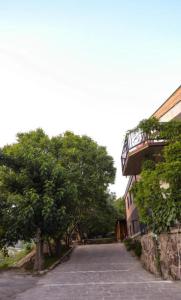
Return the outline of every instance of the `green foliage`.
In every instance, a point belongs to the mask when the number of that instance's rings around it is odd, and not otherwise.
[[[100,146],[90,138],[86,136],[82,136],[75,135],[71,132],[66,132],[62,138],[56,136],[53,140],[54,142],[59,143],[60,147],[55,148],[55,154],[61,160],[62,166],[66,169],[68,182],[72,182],[76,188],[76,202],[70,201],[68,208],[68,219],[70,222],[67,228],[67,234],[71,233],[75,226],[75,223],[79,225],[80,230],[88,234],[90,231],[92,234],[104,227],[105,229],[112,226],[112,222],[109,224],[108,220],[109,216],[107,212],[107,205],[105,205],[107,197],[107,189],[109,184],[114,182],[115,173],[115,169],[113,166],[113,159],[108,155],[105,147]],[[107,224],[105,228],[103,224]]]
[[[45,254],[45,260],[44,269],[48,269],[49,268],[55,263],[59,261],[61,257],[63,257],[70,248],[68,248],[64,245],[61,245],[61,253],[60,257],[57,257],[55,254],[51,256],[47,254],[46,256]]]
[[[89,238],[93,238],[97,236],[105,236],[109,233],[114,232],[115,228],[115,222],[117,218],[117,211],[114,206],[114,199],[111,194],[105,194],[103,198],[102,197],[102,202],[96,206],[92,207],[89,211],[87,215],[86,213],[80,222],[79,225],[80,230]]]
[[[132,248],[133,246],[133,240],[130,238],[128,238],[124,240],[124,244],[125,244],[127,250],[130,251],[134,248]]]
[[[60,259],[60,257],[54,256],[45,255],[45,260],[44,269],[48,269],[49,268],[56,262]]]
[[[100,221],[109,224],[109,220],[112,210],[107,203],[108,199],[107,192],[108,185],[114,182],[115,170],[112,157],[108,155],[105,147],[101,147],[89,137],[76,135],[70,132],[64,134],[50,139],[40,128],[36,130],[26,133],[17,134],[17,143],[8,145],[1,149],[0,164],[0,237],[1,247],[11,245],[20,239],[28,242],[33,238],[37,244],[48,238],[59,239],[63,237],[65,233],[70,233],[76,224],[80,223],[93,214]],[[103,217],[101,214],[102,209]]]
[[[152,119],[152,120],[145,121],[140,124],[141,129],[147,132],[149,131],[154,133],[154,130],[158,129],[157,136],[158,139],[165,139],[167,143],[165,147],[164,146],[162,161],[156,164],[152,161],[146,161],[142,167],[141,178],[133,187],[133,191],[140,216],[141,221],[148,225],[148,228],[157,233],[169,230],[171,226],[175,225],[179,222],[181,222],[181,122],[176,122],[158,123],[158,121]]]
[[[124,242],[125,245],[127,250],[129,251],[133,250],[136,255],[136,256],[140,257],[142,253],[142,249],[141,242],[138,240],[133,239],[129,238],[127,239],[125,239]]]
[[[117,219],[125,219],[126,217],[126,213],[125,202],[124,198],[121,197],[119,198],[118,199],[114,201],[114,206],[117,211]]]
[[[24,247],[25,251],[30,252],[32,249],[33,251],[34,245],[35,247],[34,243],[30,242],[28,242],[24,244]]]
[[[136,256],[140,257],[142,253],[142,249],[141,242],[139,240],[135,240],[134,243],[134,251],[136,255]]]
[[[4,255],[4,253],[2,250],[0,253],[0,270],[2,269],[6,269],[11,267],[15,267],[16,263],[22,259],[24,257],[30,252],[30,250],[24,249],[23,250],[16,252],[12,253],[14,254],[8,255]]]
[[[172,141],[174,141],[181,140],[181,122],[179,121],[174,121],[164,122],[160,122],[155,118],[154,117],[141,121],[136,129],[136,130],[139,129],[143,131],[143,132],[147,134],[154,139],[163,140],[161,139],[168,141],[168,143]]]
[[[0,190],[5,199],[7,204],[3,211],[4,216],[6,216],[6,233],[3,241],[8,245],[20,239],[28,241],[36,235],[37,229],[40,229],[42,237],[51,234],[53,230],[55,230],[60,227],[61,221],[63,221],[64,207],[62,200],[65,195],[70,194],[71,184],[66,187],[66,179],[61,165],[55,158],[51,150],[51,141],[45,133],[40,129],[27,133],[17,135],[18,139],[16,144],[5,146],[2,150],[3,158],[0,170],[0,177],[1,183]]]
[[[137,128],[142,130],[144,133],[149,134],[156,132],[159,132],[160,130],[160,124],[156,118],[153,117],[145,120],[142,120],[139,124]]]

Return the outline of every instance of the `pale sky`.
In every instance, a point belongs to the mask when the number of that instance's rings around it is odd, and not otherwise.
[[[137,125],[141,119],[149,117],[181,83],[181,2],[174,0],[149,0],[112,1],[100,0],[83,1],[78,0],[50,1],[30,0],[32,1],[0,0],[0,106],[1,112],[0,123],[1,127],[0,140],[0,146],[14,142],[17,132],[27,131],[41,127],[51,136],[70,130],[77,134],[86,134],[102,145],[106,146],[109,154],[113,156],[117,170],[116,183],[110,188],[119,196],[124,195],[127,179],[122,177],[120,159],[123,139],[126,131]]]

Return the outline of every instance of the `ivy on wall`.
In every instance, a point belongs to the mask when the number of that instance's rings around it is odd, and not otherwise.
[[[133,187],[133,191],[136,203],[138,208],[141,221],[147,224],[148,228],[154,232],[157,233],[168,231],[172,227],[181,222],[181,121],[173,121],[165,123],[159,123],[156,119],[152,118],[147,120],[143,120],[139,125],[137,129],[139,129],[153,137],[153,139],[163,139],[167,142],[162,154],[163,158],[161,162],[155,164],[155,162],[150,160],[145,161],[142,167],[141,177],[140,181],[136,182]]]

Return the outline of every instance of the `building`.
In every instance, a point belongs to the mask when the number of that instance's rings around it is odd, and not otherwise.
[[[116,220],[115,229],[115,235],[116,241],[123,241],[127,236],[127,228],[126,219],[118,219]]]
[[[152,140],[149,136],[142,132],[138,130],[139,131],[132,130],[126,137],[124,143],[121,158],[122,168],[122,172],[124,176],[129,176],[128,182],[124,196],[126,209],[126,217],[128,233],[129,236],[133,236],[137,234],[145,233],[146,229],[144,225],[139,222],[139,217],[137,209],[135,205],[133,196],[131,190],[132,184],[140,178],[141,167],[144,160],[149,158],[153,159],[157,162],[162,158],[160,153],[165,144],[165,141]],[[162,122],[167,122],[173,120],[181,120],[181,86],[179,86],[177,90],[151,115],[157,119]]]

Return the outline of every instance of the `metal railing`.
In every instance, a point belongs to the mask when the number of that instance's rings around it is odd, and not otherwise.
[[[160,140],[158,130],[157,132],[155,131],[149,134],[145,133],[139,129],[138,130],[132,131],[126,135],[124,142],[121,158],[122,168],[122,170],[124,170],[127,158],[128,155],[130,151],[132,151],[136,150],[138,146],[143,144],[147,142],[147,141],[152,142],[163,142],[163,140]]]

